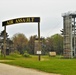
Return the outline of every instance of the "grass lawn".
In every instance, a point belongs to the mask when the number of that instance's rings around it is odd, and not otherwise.
[[[1,63],[12,64],[10,65],[15,65],[28,68],[32,68],[43,71],[51,73],[55,73],[63,75],[76,75],[76,59],[62,59],[62,58],[58,56],[56,57],[42,56],[41,57],[41,61],[38,61],[38,56],[31,56],[30,58],[26,58],[22,56],[18,55],[9,55],[11,56],[7,56],[5,61],[3,62],[4,61],[1,62],[0,60]],[[12,59],[12,61],[6,62],[6,60],[10,60],[8,59]],[[3,59],[5,59],[0,56],[1,61]]]

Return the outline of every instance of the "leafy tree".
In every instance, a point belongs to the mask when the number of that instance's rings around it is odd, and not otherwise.
[[[29,51],[27,51],[31,54],[34,54],[34,50],[35,42],[36,34],[35,36],[31,36],[28,43]]]
[[[47,38],[46,41],[46,50],[47,52],[52,51],[56,51],[57,54],[62,54],[63,52],[63,38],[60,34],[56,34],[52,36]]]
[[[61,35],[57,34],[56,34],[52,36],[51,37],[52,41],[53,39],[53,46],[54,50],[58,53],[56,54],[62,54],[63,52],[63,37]]]
[[[13,35],[12,39],[15,47],[20,53],[21,54],[23,54],[25,49],[26,49],[28,44],[28,40],[25,36],[24,34],[20,33],[15,33],[17,34]]]
[[[45,38],[43,37],[44,38],[40,38],[42,39],[41,42],[41,48],[42,54],[47,54],[48,50],[47,47],[48,49],[47,43]]]
[[[52,38],[50,37],[49,36],[46,40],[46,44],[48,52],[49,51],[54,51],[54,43]]]

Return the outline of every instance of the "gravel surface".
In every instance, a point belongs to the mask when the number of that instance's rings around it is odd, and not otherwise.
[[[58,74],[47,73],[39,71],[33,69],[25,68],[14,66],[9,65],[1,63],[0,64],[0,75],[60,75]]]

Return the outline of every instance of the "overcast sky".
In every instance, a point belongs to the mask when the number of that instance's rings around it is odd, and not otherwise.
[[[59,33],[60,33],[60,31],[63,27],[63,22],[62,13],[65,13],[69,11],[74,11],[72,12],[76,11],[76,0],[0,0],[0,32],[5,28],[3,27],[2,26],[2,21],[5,21],[11,19],[25,17],[40,17],[41,19],[40,26],[41,36],[46,37],[48,37],[54,34]],[[30,37],[32,35],[36,35],[38,34],[38,30],[37,26],[38,27],[37,23],[18,23],[20,24],[15,24],[8,26],[7,27],[7,31],[9,35],[9,37],[11,37],[16,33],[24,33],[26,37]]]

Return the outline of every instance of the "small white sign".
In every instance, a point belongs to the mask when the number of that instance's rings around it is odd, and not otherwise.
[[[41,51],[37,51],[37,54],[41,54]]]

